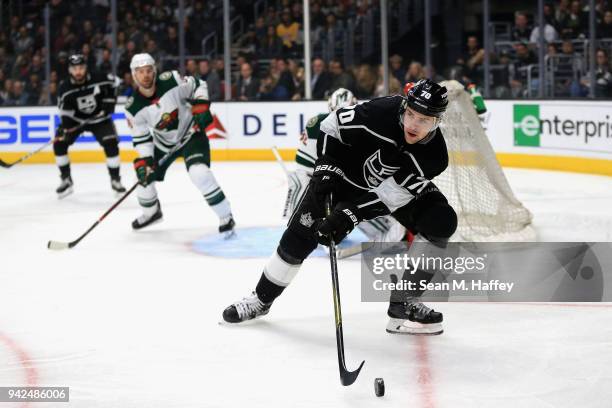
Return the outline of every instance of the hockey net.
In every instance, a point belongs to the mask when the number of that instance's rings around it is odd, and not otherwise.
[[[459,220],[458,230],[451,240],[460,241],[485,242],[490,241],[536,241],[536,233],[532,226],[532,215],[515,196],[506,178],[476,113],[469,95],[457,81],[448,81],[444,83],[449,92],[449,105],[441,125],[449,153],[449,165],[446,171],[434,179],[437,186],[442,190],[457,213]]]

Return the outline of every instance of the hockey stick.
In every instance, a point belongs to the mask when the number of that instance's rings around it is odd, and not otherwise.
[[[283,160],[276,146],[272,146],[271,149],[277,161],[281,167],[286,176],[289,177],[289,172],[285,165]]]
[[[56,139],[57,138],[53,138],[46,142],[46,143],[35,150],[23,156],[16,161],[12,163],[7,163],[0,159],[0,167],[7,168],[9,168],[21,162],[26,160],[44,149],[53,143]]]
[[[50,240],[47,245],[48,249],[55,250],[60,250],[73,248],[95,228],[99,224],[135,190],[139,184],[139,182],[137,182],[125,193],[93,224],[80,236],[76,240],[69,242],[54,241]],[[181,143],[175,146],[162,157],[159,162],[159,166],[161,166],[175,153],[187,144],[187,142],[191,140],[191,136],[189,136]],[[186,128],[190,130],[190,126]]]
[[[0,159],[0,167],[9,168],[26,160],[38,153],[59,139],[56,135],[46,143],[35,150],[25,155],[14,162],[9,164]],[[92,122],[85,122],[71,129],[72,132],[76,132],[81,130]]]
[[[332,281],[334,306],[336,330],[337,350],[341,384],[344,386],[348,386],[354,383],[358,376],[365,362],[366,361],[362,361],[357,370],[351,372],[347,370],[345,360],[343,333],[339,286],[337,265],[336,246],[332,238],[330,238],[330,245],[329,247]],[[330,193],[325,204],[327,216],[331,213],[332,194]]]

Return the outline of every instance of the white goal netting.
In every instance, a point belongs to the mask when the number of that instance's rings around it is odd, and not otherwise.
[[[449,152],[449,165],[446,171],[434,179],[435,184],[442,190],[459,216],[459,225],[453,240],[478,242],[489,241],[536,241],[536,233],[532,226],[532,215],[514,195],[474,109],[470,96],[457,81],[448,81],[443,83],[449,91],[449,105],[441,126]]]

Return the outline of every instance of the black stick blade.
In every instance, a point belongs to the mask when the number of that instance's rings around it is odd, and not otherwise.
[[[10,168],[11,166],[11,165],[7,163],[0,159],[0,167],[6,168]]]
[[[347,370],[345,366],[341,365],[340,371],[340,375],[341,383],[344,386],[349,386],[354,383],[359,375],[362,368],[365,362],[365,361],[366,360],[362,361],[357,370],[351,372]]]

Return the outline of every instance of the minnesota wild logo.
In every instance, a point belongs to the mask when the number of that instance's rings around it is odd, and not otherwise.
[[[163,113],[159,122],[155,125],[155,129],[169,131],[178,129],[178,109],[176,109],[169,113],[167,112]]]

